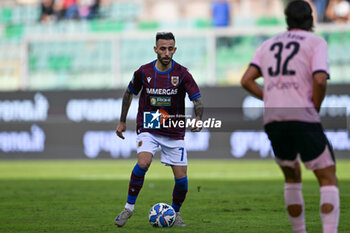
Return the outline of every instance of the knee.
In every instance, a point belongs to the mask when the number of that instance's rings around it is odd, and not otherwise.
[[[285,182],[290,183],[300,183],[301,181],[301,173],[300,166],[298,163],[294,168],[290,167],[281,167],[285,177]]]
[[[331,213],[334,208],[335,207],[331,204],[329,203],[325,203],[321,205],[321,213],[326,214]]]
[[[186,171],[177,171],[176,175],[175,173],[175,178],[178,179],[183,179],[188,176],[187,175]]]
[[[337,185],[337,180],[336,176],[330,176],[326,177],[321,177],[323,178],[319,179],[319,182],[320,186],[328,186]]]
[[[145,169],[148,169],[149,168],[152,161],[152,154],[148,152],[142,152],[138,154],[138,160],[137,162],[139,166]]]
[[[142,159],[138,161],[138,165],[143,168],[146,169],[148,169],[150,167],[151,161],[152,160]]]
[[[302,211],[302,205],[296,204],[294,205],[289,205],[287,208],[289,215],[293,217],[297,217],[301,215]]]
[[[146,161],[139,161],[138,163],[140,167],[145,168],[143,169],[148,169],[150,165],[150,162]]]
[[[335,166],[332,166],[322,169],[315,170],[314,172],[319,182],[320,186],[337,186],[337,178],[335,172]]]

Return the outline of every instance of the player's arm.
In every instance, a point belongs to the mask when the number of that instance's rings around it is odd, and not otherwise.
[[[198,98],[192,101],[194,105],[194,110],[196,117],[196,121],[194,122],[198,122],[197,121],[202,119],[202,117],[204,109],[203,105],[200,98]],[[193,132],[197,132],[201,131],[202,128],[197,128],[195,123],[195,126],[191,128],[192,133]]]
[[[249,92],[258,98],[262,100],[263,98],[263,89],[257,84],[256,79],[262,76],[260,71],[256,66],[252,65],[250,65],[247,69],[243,76],[241,80],[241,84],[243,88],[244,88]]]
[[[116,133],[119,137],[123,139],[125,138],[122,133],[126,131],[126,119],[128,111],[132,101],[133,95],[131,91],[127,88],[124,94],[122,102],[122,109],[120,119],[120,121],[116,129]]]
[[[199,122],[202,118],[203,112],[203,105],[201,101],[201,94],[199,89],[191,74],[189,73],[187,69],[184,71],[184,75],[183,84],[185,89],[189,96],[189,99],[193,102],[195,115],[195,122],[194,127],[190,128],[192,132],[197,132],[201,131],[202,128],[196,127],[198,120]]]
[[[325,96],[326,91],[327,81],[328,75],[324,72],[318,72],[313,75],[313,95],[312,100],[315,108],[318,112],[320,109],[320,107]]]

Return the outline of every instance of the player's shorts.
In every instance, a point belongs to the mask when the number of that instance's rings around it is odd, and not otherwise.
[[[327,139],[327,138],[320,123],[313,123],[293,121],[287,121],[283,122],[272,122],[265,125],[265,130],[270,140],[275,156],[276,162],[281,166],[286,166],[294,168],[299,163],[298,154],[300,158],[304,163],[306,168],[312,170],[322,169],[335,164],[335,160],[333,150]]]
[[[187,152],[185,148],[185,144],[184,140],[177,140],[162,136],[158,135],[151,134],[147,132],[139,134],[137,138],[137,153],[144,152],[148,152],[152,154],[152,157],[159,150],[161,150],[161,162],[166,165],[187,166]]]

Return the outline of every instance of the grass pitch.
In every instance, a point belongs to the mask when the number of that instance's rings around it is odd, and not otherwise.
[[[66,160],[62,161],[0,161],[0,232],[130,232],[134,233],[163,232],[209,233],[236,232],[284,232],[292,232],[284,206],[282,173],[272,160],[247,161],[237,160],[193,160],[189,162],[188,176],[189,180],[189,191],[181,212],[187,227],[183,228],[174,227],[167,229],[152,228],[148,221],[148,212],[151,206],[158,202],[171,203],[171,196],[174,183],[171,169],[162,165],[157,159],[153,162],[146,176],[144,186],[138,198],[135,213],[123,228],[119,228],[113,225],[114,218],[121,211],[125,204],[130,174],[135,162],[134,160],[105,160],[93,161]],[[303,191],[306,208],[306,220],[308,232],[322,232],[319,214],[319,189],[316,180],[311,172],[303,170],[303,176],[304,180]],[[350,161],[344,160],[337,160],[337,171],[341,196],[341,214],[339,228],[339,232],[350,232],[350,225],[348,221],[350,217]]]

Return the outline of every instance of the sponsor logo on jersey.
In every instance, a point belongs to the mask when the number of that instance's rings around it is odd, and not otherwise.
[[[179,83],[179,76],[171,76],[171,82],[173,86],[177,86]]]
[[[155,97],[150,97],[150,102],[152,106],[155,106],[157,101]]]
[[[150,99],[150,104],[153,106],[171,106],[171,97],[165,97],[151,96]]]
[[[178,93],[178,89],[164,89],[150,88],[146,88],[146,90],[147,94],[158,95],[176,95]]]
[[[148,77],[146,78],[148,83],[150,83],[150,82],[152,78],[150,77]]]
[[[299,88],[299,84],[295,82],[280,82],[282,81],[274,82],[272,81],[268,84],[267,89],[269,91],[273,89],[284,90],[291,89],[298,90]]]

